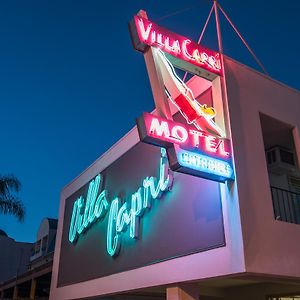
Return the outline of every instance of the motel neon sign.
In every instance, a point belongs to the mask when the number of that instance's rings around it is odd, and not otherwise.
[[[171,32],[149,20],[140,16],[134,16],[134,22],[138,37],[138,41],[134,42],[136,50],[144,52],[145,50],[145,45],[156,47],[173,56],[218,75],[223,75],[223,70],[221,64],[220,55],[219,53],[203,47],[193,41],[175,33]]]
[[[138,128],[140,139],[143,142],[166,148],[168,155],[170,167],[173,171],[177,171],[221,182],[233,179],[234,174],[231,162],[232,161],[230,143],[229,139],[217,137],[204,131],[197,130],[193,127],[159,117],[145,112],[137,121]]]

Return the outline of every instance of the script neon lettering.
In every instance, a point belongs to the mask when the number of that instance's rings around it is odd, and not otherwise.
[[[103,218],[108,210],[108,206],[109,206],[106,195],[106,192],[102,192],[97,196],[99,188],[101,181],[101,177],[99,174],[95,179],[90,182],[87,194],[86,200],[81,196],[74,202],[69,232],[69,241],[72,242],[76,241],[77,237],[86,229],[97,219]]]
[[[161,155],[159,171],[159,177],[158,181],[155,177],[146,177],[143,181],[143,186],[138,189],[131,197],[131,206],[129,210],[126,202],[119,208],[120,201],[118,198],[114,199],[110,208],[108,221],[107,240],[107,251],[109,255],[114,256],[118,254],[120,247],[120,241],[121,233],[126,231],[129,226],[129,234],[130,238],[137,238],[139,234],[139,229],[140,217],[144,214],[146,210],[151,208],[151,201],[160,197],[169,187],[171,183],[171,175],[166,173],[167,161],[165,148],[161,148]]]
[[[107,231],[110,234],[107,234],[107,250],[108,254],[112,256],[116,253],[117,253],[120,247],[120,240],[119,242],[120,236],[117,234],[116,229],[117,218],[118,214],[119,202],[118,198],[115,198],[112,202],[111,204],[109,216],[108,220],[108,224]]]
[[[94,222],[103,219],[108,212],[107,236],[106,239],[107,251],[110,256],[114,256],[118,254],[121,242],[121,233],[126,231],[129,227],[129,237],[134,239],[138,237],[139,233],[139,229],[140,219],[146,211],[150,209],[154,199],[161,197],[162,193],[168,190],[172,182],[172,177],[169,173],[165,148],[161,148],[161,154],[159,166],[159,178],[151,177],[147,177],[142,180],[142,186],[129,198],[130,208],[127,202],[121,204],[121,200],[117,197],[113,199],[110,205],[107,199],[107,190],[102,190],[99,194],[99,189],[102,180],[101,175],[97,175],[89,184],[86,199],[82,196],[76,199],[73,205],[73,209],[69,229],[69,242],[74,243],[83,232]]]

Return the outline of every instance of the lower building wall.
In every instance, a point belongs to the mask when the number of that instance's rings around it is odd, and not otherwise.
[[[11,238],[4,236],[0,236],[0,247],[1,251],[0,260],[0,283],[12,278],[16,277],[23,273],[27,270],[31,253],[32,243],[27,243],[17,242]]]

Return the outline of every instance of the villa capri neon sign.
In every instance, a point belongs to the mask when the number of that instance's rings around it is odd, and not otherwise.
[[[150,210],[152,205],[152,201],[161,197],[163,193],[168,192],[172,183],[172,176],[169,172],[166,154],[166,150],[161,147],[161,156],[159,164],[159,178],[151,177],[147,177],[142,180],[142,184],[135,193],[129,196],[130,202],[130,207],[126,201],[122,204],[122,200],[117,197],[110,202],[108,198],[108,193],[106,189],[100,190],[102,179],[101,173],[97,177],[90,182],[86,197],[81,196],[74,201],[72,215],[69,228],[69,241],[74,244],[81,235],[85,232],[96,222],[102,221],[106,218],[108,219],[106,245],[106,250],[111,257],[119,254],[121,243],[121,235],[128,230],[130,238],[134,239],[139,237],[139,227],[140,220],[146,212]]]
[[[145,51],[145,45],[157,47],[163,51],[171,55],[218,75],[223,75],[223,70],[221,64],[220,55],[219,53],[203,47],[187,38],[167,30],[147,19],[140,16],[134,16],[134,22],[139,41],[135,43],[135,48],[140,51]]]

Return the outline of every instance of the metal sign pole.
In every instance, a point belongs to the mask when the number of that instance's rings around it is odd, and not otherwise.
[[[218,11],[218,7],[217,0],[214,0],[214,8],[216,24],[217,35],[218,41],[218,45],[219,51],[222,55],[223,53],[223,51],[222,38],[220,24]]]

